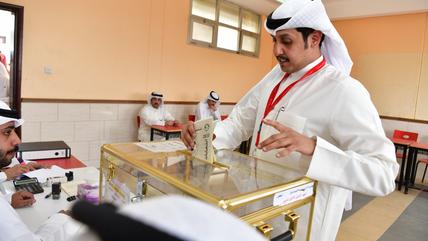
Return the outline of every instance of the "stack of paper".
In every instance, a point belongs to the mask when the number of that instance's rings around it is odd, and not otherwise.
[[[66,170],[58,166],[54,165],[50,167],[52,168],[43,168],[32,171],[24,174],[26,175],[25,176],[32,178],[36,177],[37,178],[39,182],[43,183],[47,181],[48,178],[59,177],[65,177]]]
[[[154,152],[172,152],[180,150],[184,150],[187,148],[186,147],[183,143],[183,142],[177,140],[177,141],[156,142],[149,142],[137,143],[137,145],[149,151]]]

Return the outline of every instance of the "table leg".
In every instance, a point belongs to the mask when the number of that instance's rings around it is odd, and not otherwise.
[[[414,150],[411,146],[409,149],[408,157],[407,155],[407,161],[405,173],[405,178],[404,183],[405,187],[404,192],[406,194],[408,193],[409,183],[410,185],[411,171],[413,163],[414,155]]]
[[[403,186],[403,181],[404,173],[406,162],[407,147],[406,145],[403,149],[403,154],[401,163],[400,168],[399,179],[398,186],[398,190],[401,190],[402,184]]]
[[[414,150],[414,155],[412,163],[411,181],[411,185],[414,186],[415,181],[417,172],[416,166],[418,153],[418,149],[416,147]]]
[[[150,141],[153,141],[154,139],[154,130],[155,129],[151,128],[150,135]]]
[[[169,132],[165,133],[165,139],[168,140],[169,140],[169,133],[167,133]]]

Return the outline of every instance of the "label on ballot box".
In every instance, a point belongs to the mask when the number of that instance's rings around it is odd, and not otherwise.
[[[313,191],[314,183],[310,183],[303,185],[287,190],[277,193],[274,196],[273,205],[276,206],[282,206],[305,198],[313,195]]]

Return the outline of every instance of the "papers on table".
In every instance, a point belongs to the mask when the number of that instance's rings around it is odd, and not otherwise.
[[[47,181],[48,178],[57,177],[65,177],[66,170],[58,166],[54,165],[50,167],[52,168],[44,168],[38,169],[24,174],[27,176],[31,178],[35,177],[37,178],[39,182],[43,183]]]
[[[178,140],[174,140],[176,141],[156,142],[147,142],[139,143],[135,144],[149,151],[154,152],[172,152],[180,150],[185,150],[187,149],[183,143],[184,142],[182,142]]]
[[[213,163],[215,158],[213,146],[212,144],[213,134],[215,124],[212,118],[209,118],[197,121],[194,124],[196,134],[195,143],[195,147],[192,153],[194,157],[208,161]]]
[[[75,180],[73,181],[72,181],[64,183],[61,184],[61,189],[69,196],[73,196],[77,195],[78,185],[81,184],[86,183],[86,181],[82,180]]]

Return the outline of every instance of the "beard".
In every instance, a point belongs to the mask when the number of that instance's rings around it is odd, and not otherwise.
[[[3,168],[9,166],[11,164],[12,160],[13,157],[9,158],[6,156],[9,154],[18,151],[18,146],[16,146],[12,149],[7,151],[1,150],[0,151],[0,168]]]

